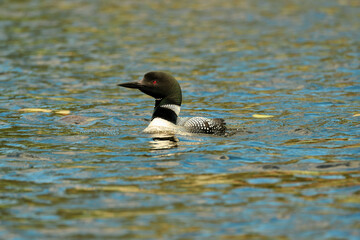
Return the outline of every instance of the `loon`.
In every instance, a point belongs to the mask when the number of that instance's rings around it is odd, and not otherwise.
[[[181,88],[177,80],[171,75],[164,72],[154,71],[146,73],[141,81],[135,82],[130,82],[118,84],[118,86],[129,88],[138,89],[142,92],[155,98],[155,105],[150,124],[148,126],[144,131],[145,133],[172,132],[184,131],[190,133],[214,134],[221,135],[226,133],[226,124],[224,120],[220,118],[215,118],[211,119],[203,117],[179,117],[180,109],[182,101],[182,93]]]

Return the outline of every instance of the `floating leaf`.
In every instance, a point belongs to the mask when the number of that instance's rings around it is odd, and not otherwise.
[[[271,118],[275,116],[270,115],[256,114],[251,115],[255,118]]]
[[[71,112],[68,110],[57,110],[55,111],[54,112],[54,113],[64,115],[69,115]]]
[[[21,109],[18,111],[25,112],[42,112],[49,113],[53,111],[48,109],[34,108],[23,108],[25,109]]]
[[[35,112],[52,113],[64,115],[69,115],[70,113],[70,111],[68,110],[54,110],[38,108],[26,108],[18,110],[21,112]]]

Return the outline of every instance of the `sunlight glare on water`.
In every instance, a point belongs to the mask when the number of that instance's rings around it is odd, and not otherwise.
[[[360,161],[359,123],[360,115],[360,44],[360,3],[354,0],[280,1],[251,0],[239,1],[202,0],[108,1],[82,0],[68,1],[4,0],[0,5],[0,239],[245,239],[359,239],[360,231]],[[117,87],[118,83],[139,80],[147,71],[168,71],[181,83],[183,94],[182,116],[201,116],[225,119],[230,132],[227,136],[196,135],[178,135],[161,139],[142,133],[151,117],[154,100],[138,91]]]

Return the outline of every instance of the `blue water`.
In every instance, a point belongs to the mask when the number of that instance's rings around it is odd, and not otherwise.
[[[360,156],[359,126],[360,102],[359,20],[360,8],[358,1],[263,1],[240,1],[198,0],[175,2],[162,0],[150,1],[34,1],[5,1],[0,3],[0,239],[310,239],[358,239],[360,219]],[[226,136],[176,134],[177,142],[157,141],[142,132],[151,117],[154,100],[138,91],[117,87],[118,83],[141,79],[146,72],[155,70],[168,71],[181,83],[183,94],[182,116],[201,116],[226,119],[229,132]]]

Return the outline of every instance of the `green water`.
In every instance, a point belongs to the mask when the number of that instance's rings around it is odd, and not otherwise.
[[[180,1],[155,0],[135,1],[104,1],[2,0],[0,7],[0,239],[360,239],[360,143],[359,139],[360,99],[360,3],[356,0],[308,0]],[[153,99],[134,90],[120,88],[115,84],[140,79],[147,71],[169,71],[181,84],[184,97],[181,116],[224,117],[231,134],[227,136],[193,135],[177,135],[178,142],[159,142],[141,132],[147,125],[153,106]],[[70,115],[61,114],[60,110],[70,111]]]

